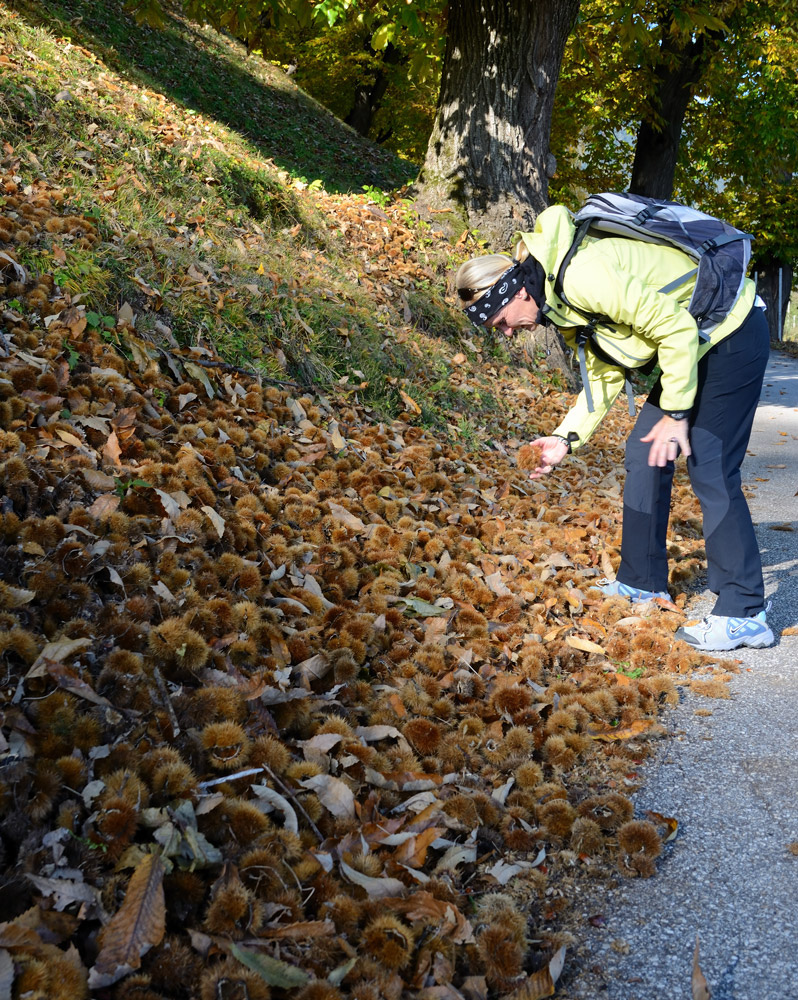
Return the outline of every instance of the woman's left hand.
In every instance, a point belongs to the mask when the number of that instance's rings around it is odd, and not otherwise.
[[[669,416],[663,415],[646,436],[639,439],[645,443],[651,442],[648,460],[648,466],[664,467],[669,461],[674,461],[678,455],[680,450],[688,457],[691,453],[689,441],[689,427],[687,419],[676,420]]]

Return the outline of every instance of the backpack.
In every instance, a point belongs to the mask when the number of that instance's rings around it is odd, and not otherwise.
[[[602,359],[618,365],[595,346],[592,336],[598,324],[612,322],[606,317],[586,314],[572,305],[563,294],[564,273],[588,232],[595,236],[620,236],[677,248],[693,260],[696,266],[658,291],[667,295],[695,276],[695,285],[687,308],[696,321],[700,339],[707,340],[711,331],[721,323],[733,308],[741,294],[751,254],[751,235],[702,212],[674,202],[653,199],[630,193],[602,193],[590,197],[575,215],[576,232],[574,240],[563,260],[554,284],[554,291],[569,307],[585,316],[587,323],[577,334],[577,347],[589,412],[593,410],[584,357],[584,344],[588,342]],[[630,380],[627,371],[627,393],[630,399],[630,414],[635,414]]]

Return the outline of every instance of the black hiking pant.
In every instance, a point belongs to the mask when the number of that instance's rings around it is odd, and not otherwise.
[[[745,456],[769,354],[769,332],[763,309],[755,307],[737,330],[708,351],[698,363],[697,395],[689,417],[691,454],[686,461],[691,483],[702,509],[709,589],[718,595],[712,614],[749,618],[764,609],[764,588],[760,555],[748,506],[742,491],[740,469]],[[620,582],[645,590],[667,591],[668,573],[666,542],[674,467],[672,462],[661,468],[647,466],[650,445],[640,441],[663,415],[659,406],[660,384],[656,383],[640,413],[626,447],[621,563],[616,577]]]

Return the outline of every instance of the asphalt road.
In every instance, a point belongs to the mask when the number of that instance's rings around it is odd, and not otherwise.
[[[788,848],[798,840],[798,636],[781,636],[783,629],[798,625],[798,468],[798,360],[772,351],[743,474],[744,482],[751,487],[750,505],[762,551],[767,595],[773,606],[768,618],[778,641],[768,650],[739,650],[729,655],[742,660],[741,671],[731,682],[731,700],[710,700],[688,692],[666,720],[670,733],[645,769],[645,787],[634,797],[637,817],[650,810],[679,819],[679,835],[665,850],[655,877],[647,880],[619,880],[617,887],[601,895],[591,890],[577,903],[583,923],[580,944],[569,958],[556,995],[573,1000],[692,1000],[691,973],[696,935],[700,940],[700,964],[715,1000],[798,1000],[798,858]],[[705,592],[689,608],[698,618],[711,610],[713,596]]]

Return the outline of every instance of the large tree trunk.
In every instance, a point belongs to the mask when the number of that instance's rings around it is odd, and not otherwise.
[[[452,229],[466,225],[479,229],[496,245],[506,245],[515,230],[530,228],[537,214],[547,206],[548,180],[556,168],[549,147],[551,114],[564,46],[579,7],[579,0],[462,0],[449,6],[447,40],[436,120],[416,190],[419,211],[434,210],[436,223]],[[451,212],[450,227],[443,214]]]
[[[702,71],[706,36],[702,35],[686,44],[675,38],[671,31],[671,21],[662,26],[662,40],[650,115],[639,126],[629,190],[633,193],[655,198],[668,199],[672,197],[679,144],[686,110]]]

